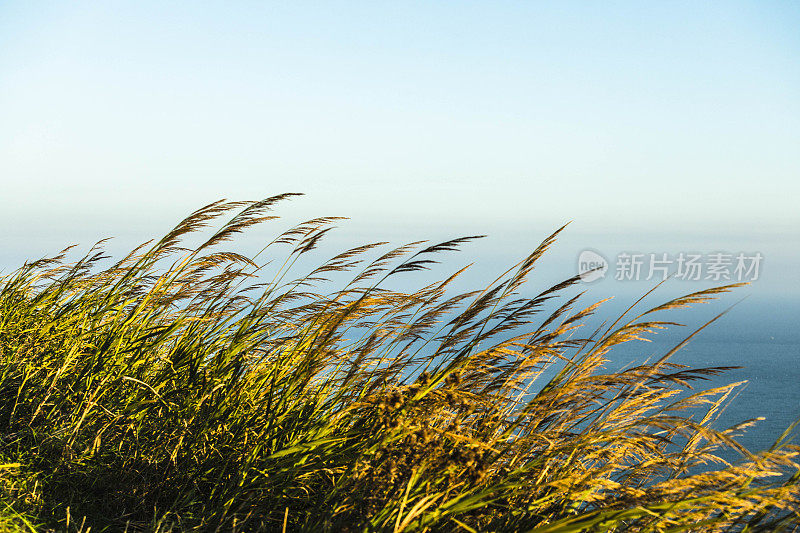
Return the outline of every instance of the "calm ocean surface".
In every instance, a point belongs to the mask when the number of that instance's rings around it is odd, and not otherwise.
[[[769,447],[780,434],[800,416],[800,344],[767,343],[761,342],[695,342],[688,345],[676,355],[673,361],[694,366],[712,366],[735,365],[744,367],[711,378],[708,385],[717,386],[732,382],[746,380],[739,393],[730,403],[719,419],[717,428],[726,427],[747,419],[763,416],[765,420],[750,428],[739,438],[740,442],[753,451]]]
[[[752,451],[762,450],[771,446],[787,427],[800,417],[800,343],[756,342],[737,341],[692,341],[673,356],[672,361],[693,367],[738,366],[743,368],[729,370],[720,375],[710,377],[708,381],[691,382],[696,391],[721,386],[734,382],[748,381],[737,389],[739,393],[730,402],[713,426],[717,429],[724,429],[742,421],[759,417],[766,419],[747,429],[736,440]],[[643,355],[657,357],[674,347],[675,343],[653,342],[644,346],[640,342],[637,350],[632,346],[609,354],[612,359],[609,368],[627,365],[633,359],[641,361]],[[736,455],[725,453],[724,458],[734,460]],[[794,443],[800,442],[795,436]]]

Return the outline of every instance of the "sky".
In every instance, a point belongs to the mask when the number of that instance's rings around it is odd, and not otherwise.
[[[430,239],[486,233],[490,236],[466,251],[484,260],[484,273],[525,253],[557,227],[572,221],[545,272],[553,278],[573,275],[578,252],[589,247],[611,260],[622,251],[676,254],[683,251],[763,253],[765,270],[748,294],[797,304],[800,294],[800,92],[800,2],[112,2],[37,2],[4,0],[0,12],[0,272],[75,242],[86,244],[113,235],[122,249],[163,233],[191,210],[219,198],[256,199],[291,190],[307,194],[279,211],[290,219],[326,215],[351,216],[333,242]],[[648,284],[630,284],[618,290],[636,291]]]

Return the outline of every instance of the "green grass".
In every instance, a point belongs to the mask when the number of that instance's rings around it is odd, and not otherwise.
[[[797,530],[800,521],[797,452],[784,434],[772,449],[750,453],[731,436],[753,421],[719,432],[709,427],[735,386],[685,391],[723,368],[693,369],[670,363],[671,355],[614,373],[603,368],[614,347],[672,325],[652,318],[661,311],[704,302],[734,286],[699,292],[641,313],[633,308],[610,327],[591,334],[579,327],[598,306],[580,307],[577,298],[566,299],[553,313],[542,311],[577,281],[574,277],[532,298],[520,297],[520,288],[555,238],[555,233],[488,287],[453,295],[447,288],[456,275],[408,292],[387,289],[396,276],[412,280],[440,254],[453,250],[472,237],[434,245],[418,243],[387,250],[382,242],[346,251],[298,278],[298,258],[308,255],[336,219],[317,218],[280,235],[254,259],[220,248],[242,230],[271,218],[274,205],[288,194],[253,203],[213,203],[192,214],[159,242],[145,244],[111,265],[97,247],[77,262],[60,257],[32,262],[0,280],[0,476],[4,511],[0,511],[0,530],[73,531],[506,531],[554,532],[601,531],[749,531]],[[195,248],[180,247],[187,237],[232,215]],[[732,447],[742,458],[735,465],[722,462],[718,452]],[[274,277],[264,277],[260,257],[272,260]],[[350,279],[331,290],[326,276]]]

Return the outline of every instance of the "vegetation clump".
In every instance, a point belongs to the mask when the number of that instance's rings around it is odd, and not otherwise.
[[[594,531],[770,531],[799,529],[800,492],[796,447],[785,433],[771,449],[755,453],[739,445],[733,436],[753,420],[719,432],[710,425],[735,385],[696,391],[688,385],[726,368],[687,368],[669,361],[676,348],[659,359],[611,373],[604,367],[613,348],[673,324],[655,318],[662,311],[707,301],[733,285],[695,293],[638,314],[631,309],[611,326],[581,337],[578,328],[600,305],[579,308],[577,296],[550,310],[551,303],[580,278],[572,278],[534,296],[521,297],[520,289],[558,231],[486,288],[453,295],[447,288],[462,271],[411,292],[387,288],[389,278],[430,267],[439,253],[451,251],[475,236],[432,245],[417,242],[382,252],[385,243],[368,244],[341,253],[301,277],[295,275],[298,258],[311,252],[337,219],[318,217],[281,234],[262,252],[284,262],[267,282],[259,260],[220,247],[246,228],[273,218],[271,208],[290,194],[256,202],[216,202],[195,211],[158,242],[142,245],[109,267],[99,246],[74,263],[64,254],[30,263],[0,279],[0,482],[4,510],[0,512],[0,530],[69,531],[527,531],[532,533]],[[235,211],[232,217],[198,246],[183,247],[186,237]],[[719,456],[722,449],[737,450],[742,460],[730,465]],[[331,292],[327,277],[351,277]]]

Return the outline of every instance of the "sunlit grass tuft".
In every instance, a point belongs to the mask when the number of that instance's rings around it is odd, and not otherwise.
[[[654,317],[657,312],[705,301],[735,286],[694,293],[642,313],[629,312],[607,329],[583,336],[578,328],[599,306],[579,307],[575,296],[549,312],[551,301],[579,280],[574,277],[534,297],[522,297],[519,290],[558,232],[487,287],[455,295],[446,289],[458,274],[409,292],[386,289],[389,278],[428,268],[437,256],[475,237],[433,245],[419,242],[386,251],[382,242],[345,251],[303,276],[294,277],[298,258],[312,251],[336,218],[314,219],[280,235],[255,259],[219,247],[253,224],[271,219],[272,206],[291,194],[251,203],[215,202],[193,213],[160,241],[142,246],[109,267],[99,247],[74,263],[60,256],[31,263],[0,280],[0,475],[2,487],[0,530],[139,531],[516,531],[546,532],[609,531],[765,531],[798,529],[800,498],[796,459],[799,449],[784,434],[772,449],[754,453],[741,447],[731,435],[753,421],[722,432],[709,427],[735,385],[686,393],[689,385],[725,368],[692,369],[671,363],[669,356],[613,373],[603,367],[615,347],[671,325]],[[236,214],[196,247],[184,249],[185,238],[236,210]],[[282,265],[271,280],[261,275],[260,256]],[[331,291],[325,277],[349,272],[350,280]],[[719,455],[722,449],[737,450],[742,460],[728,465]]]

